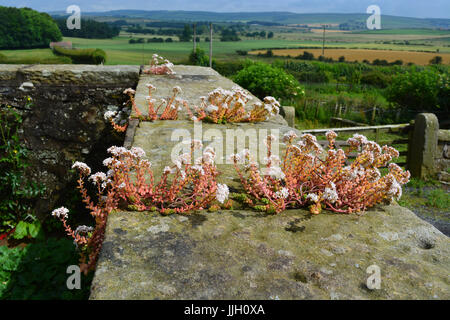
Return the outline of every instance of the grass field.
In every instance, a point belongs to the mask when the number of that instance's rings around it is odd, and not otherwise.
[[[450,54],[450,31],[426,29],[402,29],[396,30],[385,29],[376,31],[356,32],[338,32],[330,30],[326,30],[326,48],[340,48],[335,51],[327,50],[326,54],[333,54],[333,59],[344,55],[349,62],[354,59],[361,60],[385,59],[389,61],[400,59],[406,63],[411,61],[420,64],[427,64],[431,58],[437,55],[443,56],[445,63],[449,63],[447,54]],[[185,62],[192,49],[192,43],[186,42],[178,42],[176,37],[170,37],[175,41],[170,43],[156,43],[128,44],[129,38],[152,38],[156,35],[129,34],[122,31],[120,36],[110,39],[87,39],[66,37],[63,41],[71,41],[76,48],[101,48],[107,53],[107,64],[147,64],[153,53],[157,53],[169,59],[175,63]],[[276,35],[271,39],[258,39],[243,37],[241,41],[233,42],[221,42],[218,35],[214,34],[213,57],[218,60],[233,60],[246,58],[237,54],[236,50],[248,51],[274,49],[290,49],[310,47],[315,49],[306,49],[318,56],[322,43],[322,31],[317,29],[317,32],[304,32],[304,29],[292,26],[274,27],[257,26],[255,30],[273,31]],[[50,49],[33,49],[29,50],[2,50],[1,53],[8,57],[21,58],[27,58],[34,57],[44,59],[54,57]],[[204,41],[206,35],[201,35],[199,46],[209,53],[209,43]],[[360,51],[361,49],[393,50],[391,52],[375,51]],[[426,51],[430,53],[417,53],[412,51]],[[352,51],[344,51],[350,49],[357,49]],[[286,53],[295,56],[293,53]]]
[[[344,56],[346,61],[357,61],[361,62],[365,59],[371,62],[376,59],[384,59],[390,62],[397,60],[402,60],[405,64],[410,62],[419,65],[428,65],[430,60],[437,55],[442,56],[444,64],[450,64],[450,54],[446,53],[437,53],[421,52],[405,51],[383,50],[350,49],[325,49],[324,54],[325,57],[330,57],[337,61],[342,56]],[[299,55],[306,51],[312,53],[316,57],[322,55],[322,49],[282,49],[278,50],[273,50],[273,54],[277,56],[289,56],[294,57]],[[258,50],[254,51],[251,51],[250,54],[256,54],[260,53],[262,54],[266,52],[266,50]]]

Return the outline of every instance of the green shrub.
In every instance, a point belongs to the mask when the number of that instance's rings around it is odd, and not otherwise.
[[[375,86],[381,88],[385,88],[390,84],[391,78],[387,75],[384,74],[377,70],[375,70],[363,74],[361,77],[361,83],[363,84]]]
[[[73,63],[78,64],[100,64],[106,62],[106,53],[101,49],[67,49],[60,47],[56,46],[53,48],[53,52],[58,55],[69,57]]]
[[[331,81],[331,77],[329,73],[323,70],[319,70],[315,71],[297,72],[289,72],[295,76],[295,78],[301,82],[325,83],[327,83]]]
[[[196,47],[196,51],[195,52],[192,50],[190,55],[189,56],[189,63],[193,65],[204,66],[209,66],[209,56],[207,55],[206,54],[204,50],[199,47]]]
[[[273,96],[278,99],[290,99],[294,97],[301,97],[305,94],[304,89],[292,75],[279,68],[273,67],[271,65],[259,62],[250,63],[234,77],[234,81],[243,87],[247,89],[257,96],[262,99],[266,96]]]
[[[23,120],[21,116],[17,111],[10,107],[0,106],[0,170],[2,173],[0,176],[0,234],[11,230],[19,223],[26,220],[32,224],[36,219],[34,207],[36,198],[40,197],[44,192],[43,186],[27,178],[24,173],[25,170],[28,166],[27,159],[28,151],[22,144],[19,138],[18,130]],[[28,102],[25,107],[31,108],[32,104]]]
[[[92,280],[93,273],[87,276],[81,275],[81,290],[69,290],[66,285],[68,275],[66,272],[68,265],[78,265],[78,255],[72,241],[65,239],[59,239],[51,238],[45,241],[30,244],[24,248],[17,247],[11,249],[6,246],[0,246],[0,300],[18,300],[41,299],[88,299],[90,291],[90,284]]]
[[[387,88],[386,97],[390,102],[394,103],[400,107],[406,109],[413,111],[420,112],[430,111],[430,112],[442,110],[441,106],[439,106],[439,101],[438,97],[440,90],[444,90],[446,88],[440,88],[442,80],[439,74],[429,69],[419,71],[414,68],[411,71],[404,74],[399,74],[393,77],[391,85]],[[442,107],[448,109],[448,102],[447,105]]]
[[[242,60],[238,60],[236,61],[216,61],[214,65],[213,63],[213,68],[222,75],[228,77],[236,75],[239,71],[243,69],[245,64]]]

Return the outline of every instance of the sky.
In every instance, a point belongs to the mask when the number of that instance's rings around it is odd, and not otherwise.
[[[379,6],[382,14],[423,18],[450,18],[450,0],[334,0],[197,0],[193,1],[183,0],[90,0],[0,0],[1,6],[29,7],[39,11],[65,11],[69,5],[77,5],[81,8],[81,12],[90,12],[126,9],[151,10],[174,10],[197,11],[234,12],[244,11],[249,12],[276,11],[285,11],[301,13],[365,13],[368,6],[374,4]]]

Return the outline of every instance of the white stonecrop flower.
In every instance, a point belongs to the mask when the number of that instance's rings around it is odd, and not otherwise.
[[[281,198],[286,199],[289,195],[289,190],[286,188],[282,188],[282,189],[276,192],[275,195],[277,198]]]
[[[111,147],[107,149],[107,151],[115,156],[119,156],[125,154],[126,154],[130,151],[124,147],[111,146]]]
[[[149,83],[147,83],[146,86],[148,88],[151,90],[156,90],[156,87]]]
[[[283,138],[283,142],[291,142],[295,139],[298,138],[298,135],[292,130],[284,134]]]
[[[185,153],[181,154],[178,158],[178,160],[181,164],[186,165],[191,163],[191,155],[188,153]]]
[[[218,107],[213,105],[209,105],[206,109],[206,112],[211,113],[218,111]]]
[[[223,202],[228,198],[229,194],[229,189],[227,185],[225,184],[217,184],[216,197],[217,201],[221,203],[225,203]]]
[[[117,111],[107,111],[106,113],[105,111],[104,118],[106,120],[108,120],[114,117],[115,115],[116,117]]]
[[[331,203],[333,203],[337,201],[338,199],[338,195],[336,191],[336,187],[334,183],[332,181],[330,184],[330,188],[328,187],[326,187],[324,192],[322,195],[322,199],[327,200]]]
[[[52,211],[52,216],[56,217],[60,219],[67,219],[68,217],[69,210],[68,209],[64,207],[61,207]]]
[[[164,171],[163,169],[164,174],[168,174],[175,173],[176,171],[176,169],[174,168],[168,167],[170,166],[165,166]]]
[[[277,179],[284,179],[285,177],[285,175],[281,168],[277,166],[271,166],[271,167],[263,169],[265,175],[269,175]]]
[[[72,169],[76,168],[85,174],[89,175],[91,173],[91,169],[86,164],[82,162],[77,161],[73,164]]]
[[[131,154],[135,157],[137,158],[141,158],[145,157],[146,153],[145,152],[142,148],[138,147],[132,147],[130,150]]]
[[[313,193],[311,193],[307,195],[306,198],[306,199],[316,203],[317,201],[318,203],[319,198],[317,194]]]
[[[326,134],[325,133],[327,139],[334,139],[338,136],[337,135],[334,131],[330,130],[331,131],[327,131]]]
[[[390,199],[390,201],[393,201],[394,199],[398,200],[401,198],[402,194],[402,188],[400,184],[398,182],[393,175],[389,174],[387,175],[386,175],[388,182],[389,184],[390,182],[390,187],[388,191],[387,190],[387,195]]]
[[[175,94],[180,93],[182,92],[181,88],[179,86],[175,86],[173,89],[173,91]]]
[[[270,164],[275,166],[279,166],[280,162],[281,162],[280,158],[276,155],[271,155],[269,158],[267,157],[264,158],[265,163],[269,163],[270,161]]]
[[[103,160],[103,165],[107,167],[108,167],[113,163],[114,159],[110,157],[107,158]]]
[[[89,177],[88,180],[91,180],[94,184],[102,182],[106,180],[107,178],[106,174],[102,172],[97,172]]]
[[[129,88],[125,89],[123,93],[126,94],[135,94],[135,90],[132,89],[132,88]]]
[[[94,230],[94,228],[89,226],[83,225],[79,225],[74,232],[75,235],[84,234],[86,234],[85,235]]]

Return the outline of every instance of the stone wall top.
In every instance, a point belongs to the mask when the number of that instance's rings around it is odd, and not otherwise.
[[[96,65],[17,65],[0,64],[0,83],[5,82],[21,83],[26,82],[30,82],[34,85],[85,85],[90,83],[94,83],[98,86],[113,84],[115,85],[123,83],[137,83],[141,66],[121,65],[112,66]]]

